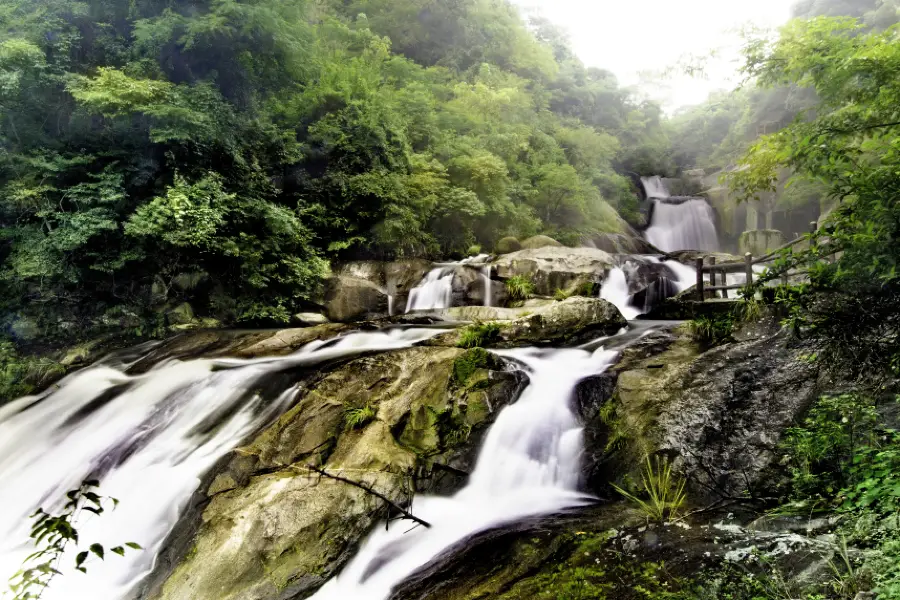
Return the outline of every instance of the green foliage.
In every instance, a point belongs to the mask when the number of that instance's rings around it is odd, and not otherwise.
[[[6,341],[0,341],[0,405],[10,400],[33,392],[38,386],[63,374],[65,370],[63,366],[47,358],[36,358],[19,355],[13,343]]]
[[[95,491],[100,483],[93,481],[84,481],[79,488],[69,491],[66,495],[66,502],[58,516],[39,509],[32,515],[33,522],[30,537],[37,549],[26,558],[21,569],[9,579],[9,589],[14,600],[31,600],[40,598],[56,576],[62,575],[60,562],[69,544],[80,545],[78,530],[75,526],[83,510],[101,516],[108,508],[109,504],[115,505],[119,502],[112,498],[99,496]],[[86,544],[87,549],[76,554],[73,567],[85,574],[91,559],[104,560],[107,555],[105,547],[98,543]],[[127,549],[141,550],[141,546],[133,542],[107,549],[112,553],[123,557]]]
[[[376,418],[376,409],[367,403],[364,407],[348,407],[344,412],[344,419],[345,427],[348,431],[362,428]]]
[[[790,498],[808,508],[835,508],[827,505],[842,496],[851,501],[847,494],[857,497],[856,486],[862,483],[867,471],[873,467],[869,450],[880,446],[879,438],[885,435],[877,429],[878,415],[874,402],[863,396],[846,394],[833,397],[826,396],[818,400],[809,413],[801,426],[790,428],[786,433],[783,443],[791,475]]]
[[[501,324],[494,322],[488,322],[486,323],[475,323],[466,327],[462,330],[458,344],[459,347],[468,349],[488,347],[494,342],[499,339],[502,328]]]
[[[900,349],[895,337],[885,333],[895,327],[898,304],[900,251],[894,241],[900,233],[900,205],[890,199],[900,187],[900,156],[895,145],[897,128],[896,107],[900,92],[895,75],[900,67],[900,46],[894,29],[873,33],[867,24],[848,18],[819,18],[795,21],[785,26],[777,40],[755,40],[748,46],[746,71],[765,86],[797,85],[813,89],[819,102],[813,111],[783,129],[760,138],[743,158],[743,168],[731,174],[731,188],[749,200],[774,189],[786,168],[805,180],[817,182],[838,204],[819,231],[810,237],[809,247],[785,252],[766,279],[777,279],[786,270],[797,267],[810,268],[810,301],[792,303],[794,326],[798,332],[816,332],[831,341],[830,353],[858,366],[884,370]],[[822,260],[837,251],[842,252],[834,263]]]
[[[546,23],[529,27],[509,1],[363,0],[348,2],[219,1],[207,4],[113,0],[89,4],[49,0],[39,3],[14,2],[2,10],[0,44],[0,276],[3,313],[27,312],[48,339],[63,339],[105,328],[100,317],[115,307],[126,307],[144,322],[136,331],[156,331],[160,313],[168,303],[189,301],[200,317],[212,316],[226,323],[283,321],[316,296],[330,259],[453,256],[491,246],[499,238],[547,233],[566,240],[623,227],[616,209],[633,212],[637,197],[625,174],[664,134],[659,107],[631,96],[607,73],[587,68],[576,59],[565,38]],[[206,282],[187,290],[170,284],[181,274],[207,272]]]
[[[616,485],[612,486],[623,496],[637,507],[650,520],[658,522],[677,519],[686,502],[687,498],[685,490],[686,480],[673,472],[672,466],[667,458],[658,456],[653,460],[647,455],[642,475],[642,487],[636,495]]]
[[[704,316],[696,318],[688,322],[688,330],[693,339],[704,345],[716,345],[728,340],[732,334],[734,326],[734,318],[730,315],[716,315],[711,317]]]
[[[509,300],[513,302],[522,302],[530,298],[534,291],[534,286],[530,278],[526,276],[516,275],[506,280],[505,285],[506,290]]]

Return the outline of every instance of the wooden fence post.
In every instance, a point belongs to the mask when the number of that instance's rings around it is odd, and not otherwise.
[[[701,302],[705,301],[703,269],[704,265],[704,259],[701,257],[696,259],[697,280],[696,285],[697,294],[698,294]]]
[[[753,259],[752,254],[748,252],[745,255],[745,263],[746,285],[748,289],[753,283]]]
[[[710,264],[711,268],[710,273],[710,287],[714,288],[717,284],[717,276],[715,268],[716,262],[716,257],[710,257]],[[717,293],[712,290],[711,295],[712,299],[717,297]]]

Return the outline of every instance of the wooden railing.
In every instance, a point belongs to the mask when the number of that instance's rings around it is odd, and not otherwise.
[[[697,275],[696,288],[699,298],[703,301],[707,301],[707,294],[711,293],[715,299],[715,293],[721,291],[727,299],[729,291],[743,289],[753,284],[753,266],[771,262],[780,255],[783,251],[793,247],[809,238],[805,235],[787,243],[762,257],[754,258],[751,253],[746,253],[743,262],[736,262],[716,264],[716,257],[710,257],[708,265],[702,257],[696,260],[696,269]],[[731,285],[727,285],[727,274],[744,272],[746,279],[746,283]],[[782,276],[782,282],[787,285],[789,276],[808,274],[808,271],[797,271],[790,273],[785,272]],[[817,223],[813,221],[810,225],[811,234],[817,231]],[[707,272],[710,276],[710,281],[708,286],[704,276]],[[716,281],[721,274],[721,285]]]

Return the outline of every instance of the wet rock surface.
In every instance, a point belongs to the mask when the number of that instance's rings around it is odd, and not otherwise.
[[[453,348],[424,347],[388,352],[354,359],[297,382],[297,396],[293,408],[215,468],[199,492],[199,509],[183,518],[146,586],[143,598],[198,600],[263,599],[305,597],[332,576],[352,555],[358,543],[377,521],[388,516],[385,502],[358,488],[311,472],[310,465],[370,485],[398,505],[407,504],[416,491],[459,489],[474,458],[481,436],[503,406],[516,399],[528,380],[525,375],[497,358]]]
[[[483,341],[484,347],[503,348],[511,348],[529,346],[569,346],[591,341],[602,336],[613,335],[626,326],[627,322],[615,306],[602,299],[579,297],[572,297],[567,300],[532,309],[533,313],[501,324],[497,328],[496,335]],[[438,336],[424,343],[429,345],[450,346],[458,346],[466,333],[465,330],[456,330]]]
[[[700,502],[711,502],[752,492],[774,459],[783,432],[803,415],[814,399],[823,391],[817,366],[801,359],[805,348],[773,324],[767,327],[757,327],[740,340],[704,351],[680,326],[650,334],[625,351],[617,364],[604,376],[583,382],[576,398],[586,423],[587,480],[595,491],[609,490],[606,484],[628,473],[636,475],[642,455],[667,455],[688,478],[690,492]],[[616,382],[610,394],[612,377]]]
[[[557,600],[578,589],[582,598],[627,600],[647,598],[648,591],[673,592],[692,589],[700,575],[704,584],[715,598],[718,590],[728,592],[727,573],[766,575],[776,566],[794,583],[824,577],[838,548],[831,536],[755,531],[741,526],[720,515],[700,521],[649,525],[630,509],[620,504],[594,507],[566,515],[553,515],[522,522],[477,535],[398,586],[390,600]],[[757,559],[760,554],[767,557],[765,564]]]
[[[492,262],[492,267],[499,278],[506,279],[516,276],[531,278],[536,295],[553,296],[557,290],[570,291],[589,283],[597,284],[602,283],[610,268],[616,264],[613,256],[604,251],[592,248],[543,247],[536,249],[527,249],[500,256]]]

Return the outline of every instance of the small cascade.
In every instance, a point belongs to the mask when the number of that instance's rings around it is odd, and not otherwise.
[[[600,290],[600,298],[606,300],[616,306],[622,314],[628,320],[633,320],[642,313],[631,304],[631,295],[625,273],[620,267],[614,267],[609,273]]]
[[[448,267],[439,267],[430,271],[419,285],[410,291],[406,309],[407,313],[417,310],[429,310],[450,308],[452,300],[452,285],[455,274],[453,269]]]
[[[620,266],[612,268],[601,286],[600,298],[609,301],[617,307],[626,319],[631,320],[649,312],[666,299],[684,291],[695,283],[696,275],[693,269],[673,260],[661,261],[658,257],[650,256],[627,255],[623,256]]]
[[[648,197],[653,202],[651,222],[644,235],[647,241],[664,252],[683,250],[715,251],[719,249],[718,236],[715,225],[715,215],[713,209],[703,198],[689,197],[671,197],[661,177],[646,177],[641,179]]]
[[[483,305],[486,307],[492,307],[492,284],[491,275],[492,273],[490,265],[484,265],[481,269],[481,273],[484,283],[484,300]]]
[[[65,493],[87,479],[100,479],[100,493],[120,499],[119,506],[100,517],[78,519],[80,539],[109,547],[136,541],[145,549],[111,560],[92,562],[87,574],[70,572],[76,551],[87,549],[72,546],[60,563],[63,573],[42,596],[45,600],[120,600],[131,597],[136,584],[150,571],[157,552],[198,485],[203,474],[244,439],[273,420],[291,405],[298,391],[277,379],[280,371],[370,351],[405,348],[447,330],[436,329],[399,329],[388,332],[353,333],[327,342],[313,342],[292,356],[249,360],[224,359],[165,362],[144,375],[126,375],[127,364],[102,363],[69,376],[43,395],[26,397],[0,407],[0,533],[0,581],[5,582],[34,548],[29,537],[30,515],[39,507],[55,513],[65,501]]]
[[[581,456],[583,451],[582,428],[571,406],[574,388],[581,379],[603,372],[613,362],[617,353],[600,349],[593,353],[582,350],[548,350],[522,349],[497,353],[525,364],[529,372],[530,384],[516,403],[503,409],[488,433],[468,485],[454,496],[417,498],[412,508],[413,513],[430,523],[430,528],[411,528],[407,523],[376,529],[347,567],[313,596],[313,600],[386,600],[395,586],[417,570],[459,542],[477,533],[535,515],[555,512],[585,504],[591,499],[578,492]]]
[[[452,307],[453,295],[453,283],[458,271],[462,267],[480,268],[480,276],[485,279],[485,305],[490,307],[490,265],[482,265],[490,256],[486,254],[481,254],[453,263],[438,263],[410,293],[405,312],[443,309]]]

